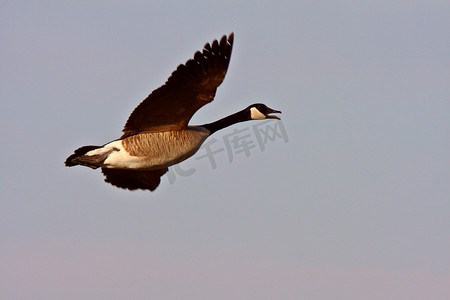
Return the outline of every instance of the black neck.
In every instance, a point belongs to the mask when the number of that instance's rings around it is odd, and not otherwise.
[[[212,134],[217,131],[237,123],[247,121],[251,119],[250,116],[249,112],[247,109],[243,110],[223,118],[217,121],[207,124],[202,125],[199,127],[203,127],[209,130]]]

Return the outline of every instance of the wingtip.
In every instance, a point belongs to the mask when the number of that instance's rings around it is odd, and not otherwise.
[[[232,45],[234,40],[234,32],[231,32],[228,36],[227,38],[227,35],[225,35],[221,38],[225,40],[229,43],[228,44]]]

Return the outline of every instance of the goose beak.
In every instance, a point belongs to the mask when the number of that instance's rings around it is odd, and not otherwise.
[[[268,113],[266,114],[266,118],[276,119],[280,120],[281,119],[277,116],[273,115],[268,115],[274,113],[280,113],[280,114],[283,112],[269,108],[268,109]]]

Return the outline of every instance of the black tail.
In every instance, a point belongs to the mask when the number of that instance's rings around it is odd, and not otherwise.
[[[93,168],[93,169],[98,168],[98,166],[91,163],[87,160],[85,159],[81,159],[86,153],[92,150],[97,149],[102,147],[100,146],[95,146],[89,145],[91,146],[84,146],[75,150],[73,154],[68,157],[65,162],[65,166],[70,167],[77,165],[82,165],[87,166]]]

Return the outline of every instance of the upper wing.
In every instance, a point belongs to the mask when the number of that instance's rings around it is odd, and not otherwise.
[[[193,59],[188,60],[185,64],[181,64],[171,75],[164,85],[154,91],[143,101],[135,108],[125,125],[122,138],[144,131],[151,132],[178,130],[186,127],[193,114],[200,108],[214,99],[215,93],[217,88],[223,81],[228,68],[231,55],[234,36],[232,32],[228,37],[224,35],[219,42],[215,39],[212,44],[206,43],[202,52],[196,52]]]

